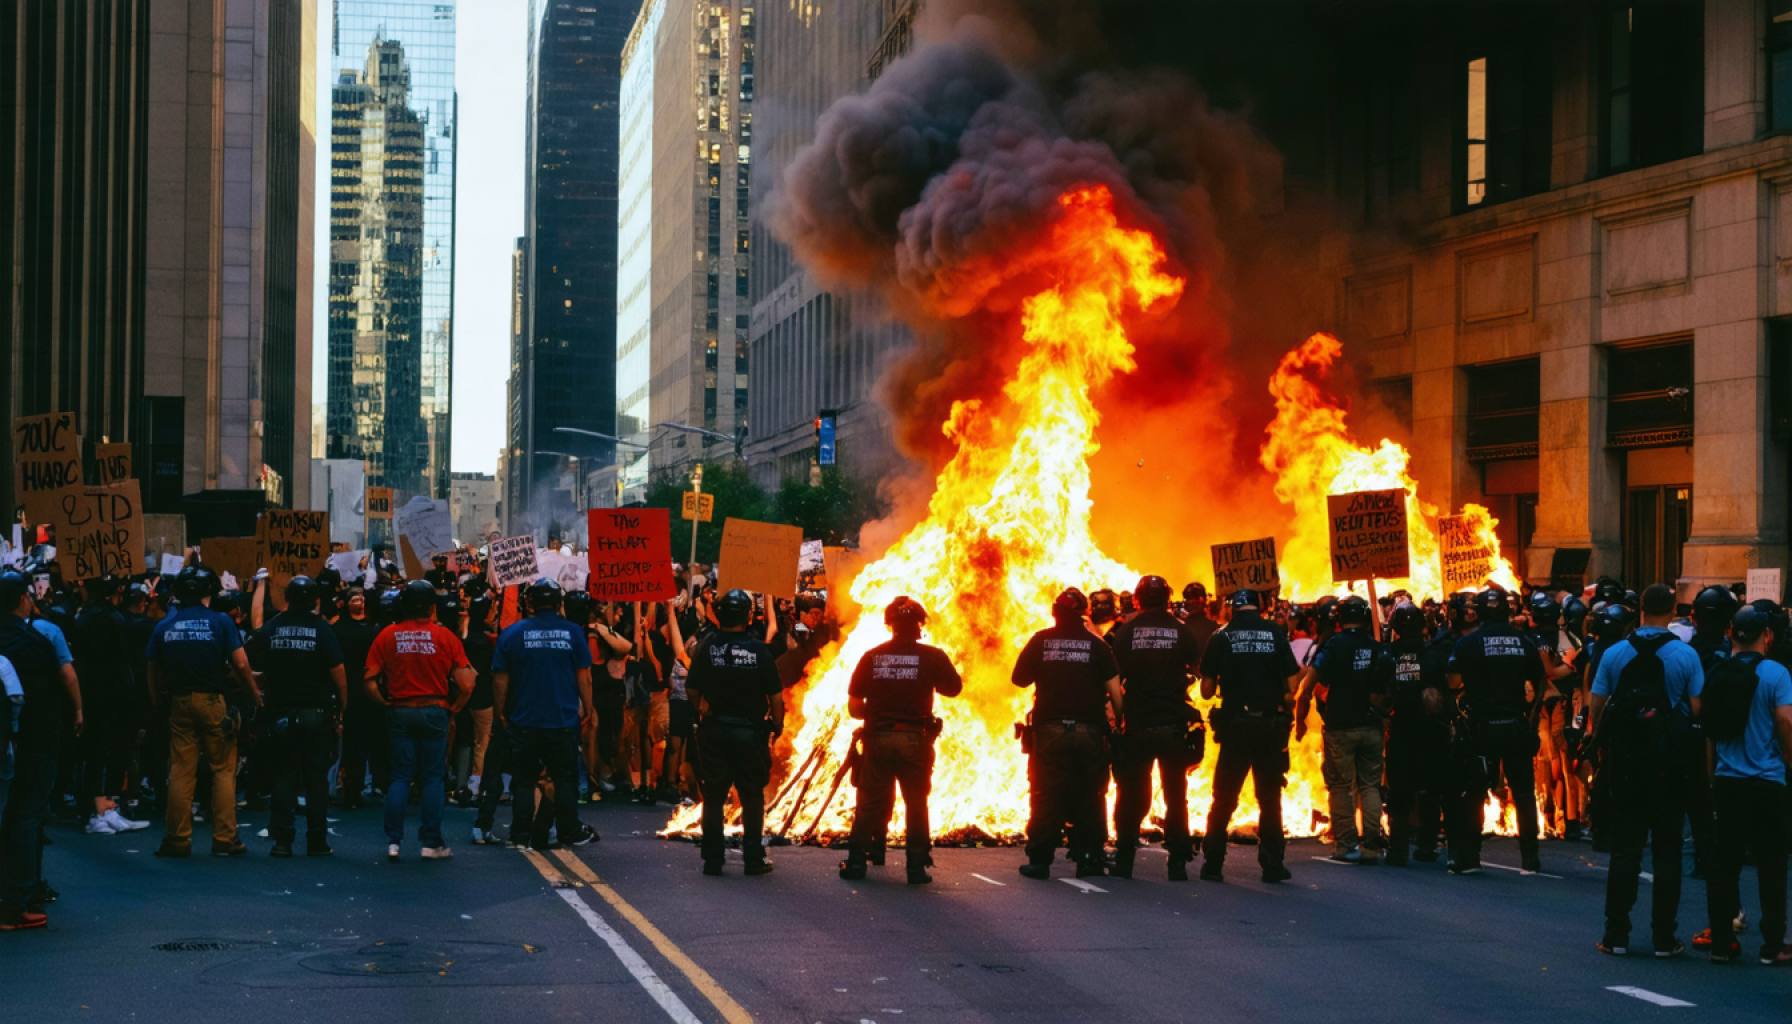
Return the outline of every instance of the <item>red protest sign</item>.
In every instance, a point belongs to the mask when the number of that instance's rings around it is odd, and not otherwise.
[[[670,600],[678,594],[673,575],[668,509],[617,509],[595,508],[588,510],[589,561],[590,571],[587,589],[594,600],[659,601]]]

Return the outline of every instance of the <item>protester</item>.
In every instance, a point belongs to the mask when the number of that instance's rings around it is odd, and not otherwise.
[[[78,687],[71,687],[52,643],[28,623],[34,609],[31,581],[24,573],[0,570],[0,657],[9,663],[18,680],[18,696],[8,700],[8,708],[18,708],[15,733],[10,726],[12,755],[11,781],[0,817],[0,932],[46,927],[49,919],[42,909],[54,896],[43,875],[43,849],[39,836],[55,798],[58,748],[64,727],[72,724],[78,735],[82,722]],[[65,714],[61,689],[69,690],[72,715]]]
[[[328,770],[336,755],[336,742],[340,732],[340,710],[347,705],[347,685],[340,645],[333,630],[314,612],[319,598],[317,585],[307,576],[296,576],[284,587],[285,611],[274,616],[248,643],[250,662],[261,672],[269,722],[264,752],[272,773],[272,798],[268,832],[274,842],[272,856],[289,857],[293,854],[295,806],[301,792],[305,799],[307,855],[328,856],[333,851],[328,841]]]

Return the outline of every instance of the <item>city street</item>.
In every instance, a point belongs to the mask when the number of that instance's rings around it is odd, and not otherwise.
[[[247,859],[164,861],[151,857],[160,830],[94,838],[56,827],[47,872],[62,894],[49,929],[0,941],[11,1015],[20,1020],[326,1021],[330,1020],[725,1021],[1277,1021],[1322,1014],[1368,1019],[1408,1010],[1446,1021],[1658,1020],[1694,1013],[1729,1022],[1784,1021],[1792,1001],[1792,975],[1752,964],[1718,968],[1691,954],[1675,963],[1595,954],[1604,859],[1583,845],[1546,845],[1544,877],[1497,869],[1455,880],[1437,866],[1362,869],[1318,862],[1315,842],[1291,845],[1292,884],[1261,886],[1250,849],[1236,849],[1227,883],[1166,883],[1158,850],[1141,855],[1137,879],[1071,883],[1066,863],[1050,883],[1020,878],[1014,849],[941,849],[930,889],[902,885],[899,852],[865,884],[835,878],[836,852],[810,848],[775,849],[775,874],[747,880],[732,852],[725,878],[702,878],[694,848],[652,838],[662,810],[591,808],[583,813],[605,836],[598,845],[540,856],[460,845],[451,864],[422,863],[411,844],[401,865],[384,864],[377,811],[344,814],[332,860],[269,860],[266,840],[251,838]],[[1698,928],[1705,887],[1689,882],[1681,912],[1683,936]],[[1486,860],[1512,869],[1519,859],[1510,842],[1492,842]],[[450,837],[464,838],[472,812],[450,809]],[[248,813],[242,831],[249,838],[264,822]]]

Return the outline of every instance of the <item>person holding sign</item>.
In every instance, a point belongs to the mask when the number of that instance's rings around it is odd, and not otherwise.
[[[743,859],[747,876],[769,874],[773,867],[762,843],[766,789],[771,774],[769,739],[782,731],[784,710],[781,683],[770,650],[750,630],[754,602],[748,592],[732,588],[714,606],[720,629],[701,640],[693,653],[686,688],[700,710],[697,742],[703,803],[701,848],[704,875],[719,876],[723,870],[723,814],[730,789],[736,793],[741,809]]]

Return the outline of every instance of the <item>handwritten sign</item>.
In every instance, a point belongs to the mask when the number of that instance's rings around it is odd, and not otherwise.
[[[332,552],[326,561],[329,567],[335,569],[344,583],[352,581],[361,575],[363,571],[361,567],[363,561],[371,553],[367,549]]]
[[[590,509],[588,513],[589,561],[588,591],[595,600],[662,601],[673,599],[677,592],[672,569],[669,512],[664,509]]]
[[[803,540],[801,527],[766,523],[729,517],[725,520],[719,562],[723,586],[776,596],[793,596],[797,585],[798,569]]]
[[[494,587],[502,588],[532,582],[539,572],[534,539],[530,534],[496,540],[490,543],[488,557],[490,578]]]
[[[56,502],[52,497],[57,491],[82,484],[80,438],[76,431],[75,413],[56,412],[15,418],[13,424],[14,487],[18,502],[26,507],[27,515],[33,523],[53,522]]]
[[[1330,524],[1330,547],[1334,582],[1346,582],[1374,577],[1393,578],[1408,576],[1410,571],[1408,550],[1406,493],[1402,488],[1328,496],[1328,516]]]
[[[1254,540],[1211,545],[1211,553],[1216,593],[1223,595],[1242,590],[1264,593],[1277,589],[1280,585],[1275,537],[1267,537]]]
[[[108,484],[121,482],[132,477],[131,445],[125,442],[100,444],[96,446],[96,456],[101,484]]]
[[[404,572],[407,577],[420,578],[429,567],[428,562],[434,555],[450,553],[455,549],[452,520],[447,502],[416,496],[396,512],[394,530],[399,540],[399,550],[404,559]]]
[[[81,581],[109,575],[123,577],[136,573],[144,557],[144,534],[140,488],[136,480],[112,485],[79,485],[56,491],[48,520],[55,532],[57,559],[64,581]]]
[[[1443,591],[1447,595],[1467,590],[1479,590],[1496,571],[1495,555],[1490,542],[1474,529],[1474,520],[1467,516],[1458,515],[1439,517],[1440,551]]]
[[[364,494],[365,517],[369,520],[391,520],[393,516],[391,488],[370,486],[365,489]]]
[[[221,575],[228,573],[240,580],[250,580],[260,566],[260,540],[256,537],[217,537],[203,540],[200,546],[202,564]]]
[[[1746,571],[1746,599],[1750,602],[1763,599],[1779,602],[1782,597],[1782,570],[1775,568],[1753,568]]]
[[[276,607],[283,609],[285,584],[298,575],[314,576],[324,568],[329,550],[328,512],[270,509],[262,514],[259,523],[260,553],[269,572],[270,595]]]
[[[713,520],[714,506],[714,495],[700,492],[688,491],[682,494],[682,519],[689,521],[709,522]]]

